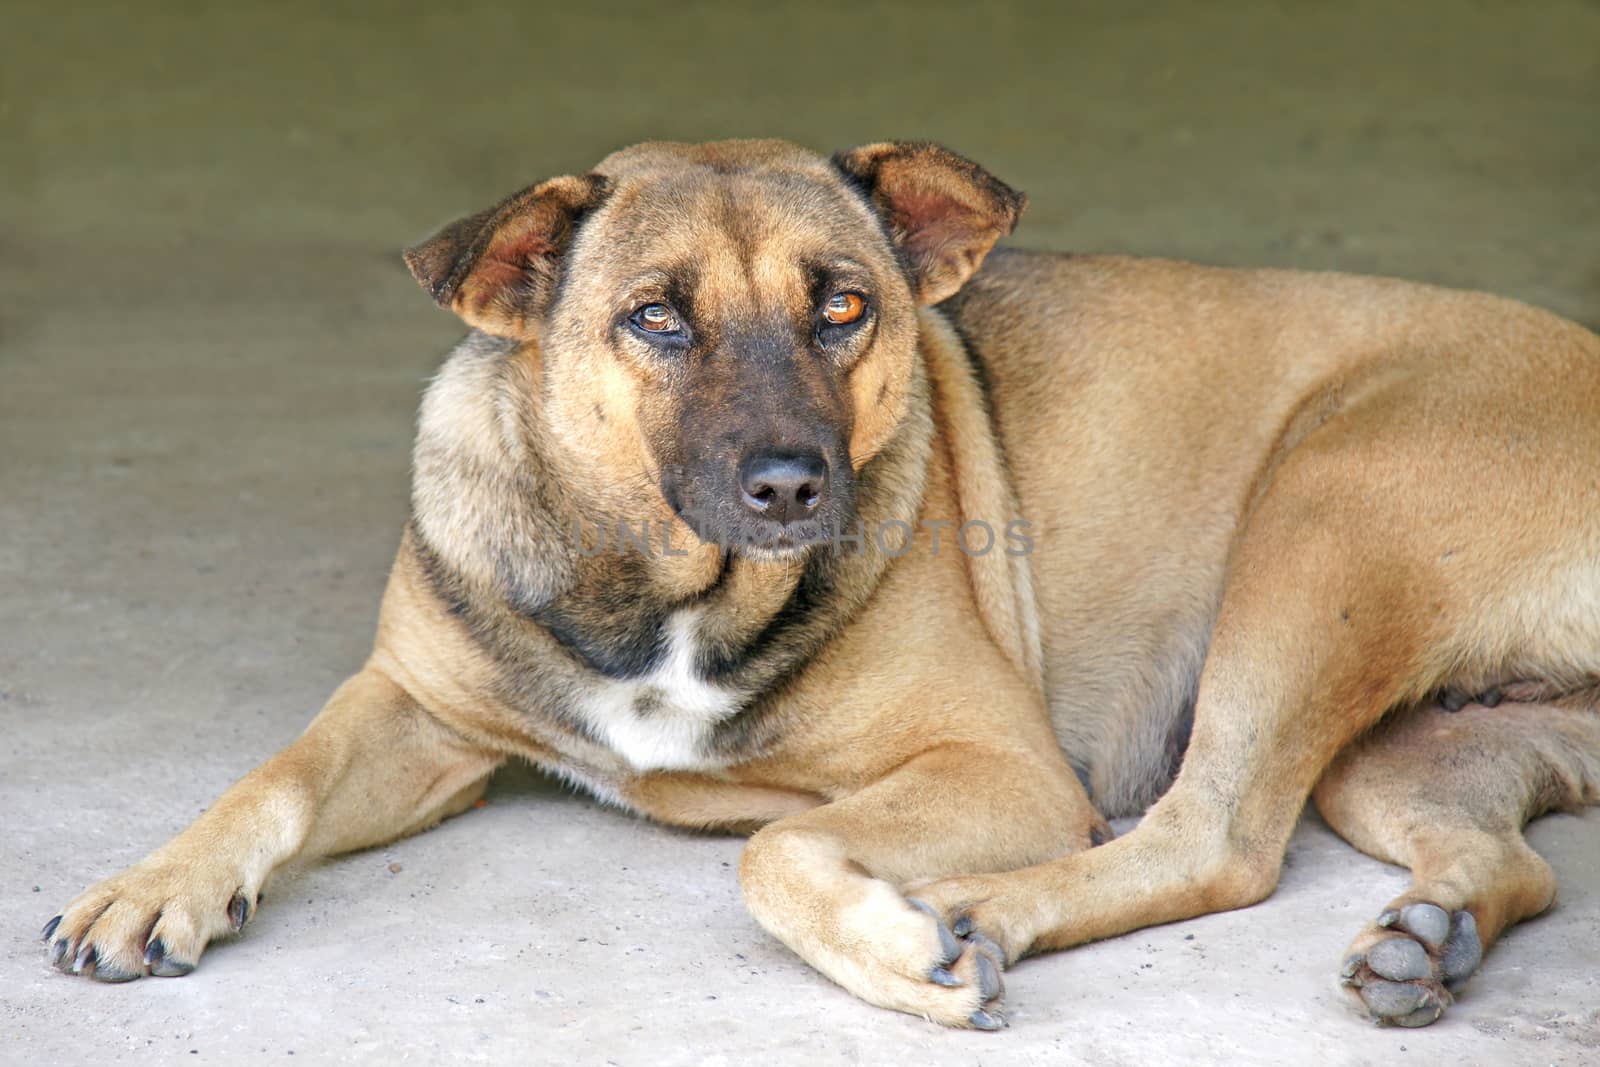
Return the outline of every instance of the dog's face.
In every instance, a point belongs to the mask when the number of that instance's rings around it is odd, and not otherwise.
[[[856,472],[890,442],[905,411],[916,360],[917,306],[943,300],[969,277],[997,238],[1012,229],[1023,198],[974,165],[936,146],[881,144],[842,153],[831,161],[782,142],[726,142],[703,145],[645,144],[613,154],[588,175],[547,180],[407,251],[408,266],[435,298],[478,329],[523,340],[537,355],[538,400],[549,432],[591,469],[596,484],[641,521],[664,504],[701,538],[741,552],[792,554],[852,524]]]

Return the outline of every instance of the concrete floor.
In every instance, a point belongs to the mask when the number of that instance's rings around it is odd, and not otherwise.
[[[733,877],[740,841],[682,834],[623,817],[520,771],[496,780],[486,806],[423,837],[282,878],[243,937],[215,947],[193,977],[112,987],[61,977],[47,967],[35,931],[80,889],[152,849],[302,725],[366,652],[378,597],[405,510],[407,449],[419,385],[458,332],[402,272],[397,247],[531,179],[588,165],[613,146],[642,138],[780,134],[825,149],[887,136],[938,137],[1032,193],[1020,244],[1382,272],[1498,290],[1600,324],[1600,5],[1569,0],[1514,13],[1510,5],[1128,5],[1116,15],[995,8],[822,9],[736,17],[708,6],[598,15],[454,4],[362,19],[336,5],[260,5],[202,19],[157,5],[66,5],[6,16],[0,48],[0,851],[0,1063],[241,1062],[838,1063],[1600,1063],[1600,812],[1542,820],[1531,834],[1563,878],[1557,908],[1507,937],[1446,1021],[1424,1032],[1376,1031],[1351,1011],[1332,981],[1343,945],[1404,882],[1404,873],[1356,854],[1310,816],[1294,839],[1280,891],[1259,907],[1136,934],[1019,966],[1008,979],[1013,1028],[1000,1035],[952,1033],[861,1005],[802,966],[745,917]]]

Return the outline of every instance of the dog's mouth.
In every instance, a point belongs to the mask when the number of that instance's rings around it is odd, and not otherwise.
[[[853,510],[848,499],[833,499],[808,518],[786,522],[780,522],[751,515],[747,509],[732,502],[722,502],[709,506],[699,503],[693,495],[668,478],[661,486],[664,497],[676,515],[701,541],[716,545],[732,555],[767,561],[799,558],[818,548],[848,542],[847,530]]]
[[[709,516],[691,509],[675,509],[678,516],[702,541],[715,544],[731,554],[767,559],[790,558],[802,555],[816,547],[833,543],[838,540],[836,532],[821,520],[806,520],[789,524],[731,516]]]
[[[755,523],[744,528],[726,532],[718,542],[725,549],[733,553],[759,559],[787,559],[803,555],[813,548],[833,543],[836,539],[833,532],[823,527],[820,522],[807,521],[793,524]]]

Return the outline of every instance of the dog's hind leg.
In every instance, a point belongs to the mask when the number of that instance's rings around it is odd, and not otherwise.
[[[1503,470],[1517,455],[1473,439],[1447,448],[1398,401],[1349,409],[1307,439],[1272,473],[1234,546],[1217,621],[1199,683],[1192,739],[1174,784],[1133,830],[1104,846],[1015,872],[948,879],[916,891],[957,929],[980,931],[1006,951],[1007,959],[1260,901],[1276,887],[1287,842],[1311,791],[1343,752],[1399,706],[1411,706],[1444,682],[1478,680],[1506,664],[1545,664],[1552,677],[1569,679],[1595,671],[1594,570],[1588,553],[1600,532],[1582,494],[1540,494],[1544,483],[1569,476],[1548,463]],[[1441,505],[1434,521],[1418,522],[1422,501],[1464,499],[1489,483],[1505,489],[1498,508],[1453,513]],[[1419,457],[1411,466],[1394,462],[1396,455]]]
[[[502,755],[470,742],[427,713],[390,677],[370,666],[343,685],[299,739],[232,787],[183,833],[133,867],[86,890],[45,926],[52,961],[59,970],[122,982],[142,975],[177,976],[193,970],[209,940],[240,929],[254,913],[262,884],[274,869],[296,858],[308,858],[372,846],[418,831],[472,805]]]
[[[1560,705],[1503,703],[1493,708],[1472,704],[1453,714],[1437,703],[1402,713],[1341,755],[1312,794],[1325,820],[1349,842],[1374,857],[1411,868],[1414,883],[1355,938],[1344,964],[1341,977],[1375,1021],[1413,1027],[1435,1021],[1475,970],[1484,951],[1511,925],[1541,912],[1553,901],[1557,885],[1549,865],[1528,846],[1521,832],[1526,822],[1542,813],[1600,801],[1600,694],[1588,694]]]

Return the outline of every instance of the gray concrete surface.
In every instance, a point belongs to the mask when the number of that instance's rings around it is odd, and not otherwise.
[[[230,782],[295,733],[363,654],[405,506],[407,449],[418,387],[457,332],[402,273],[397,247],[535,177],[585,166],[616,145],[649,136],[784,135],[825,149],[887,136],[939,137],[1034,195],[1019,243],[1391,273],[1498,290],[1600,323],[1600,4],[1513,5],[1431,2],[1414,4],[1043,7],[809,7],[754,16],[708,6],[550,11],[531,5],[262,5],[203,15],[180,4],[9,6],[0,14],[0,917],[0,1063],[106,1062],[1047,1063],[1593,1064],[1600,1061],[1600,812],[1544,819],[1531,834],[1563,878],[1557,907],[1508,936],[1447,1020],[1425,1032],[1374,1031],[1345,1005],[1332,977],[1348,937],[1404,883],[1404,873],[1356,854],[1308,816],[1275,896],[1257,908],[1152,930],[1022,965],[1008,979],[1014,1026],[1002,1035],[951,1033],[859,1004],[800,965],[744,916],[733,876],[740,842],[654,828],[516,771],[495,781],[487,806],[413,841],[305,869],[279,881],[243,937],[215,947],[192,977],[111,987],[61,977],[47,967],[35,931],[72,895],[175,833]]]

